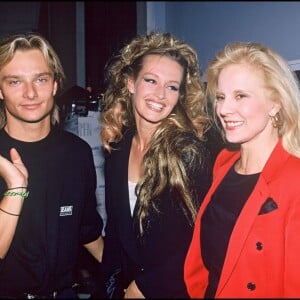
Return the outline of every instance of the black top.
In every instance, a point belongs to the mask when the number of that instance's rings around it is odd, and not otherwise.
[[[42,140],[37,142],[22,142],[9,137],[4,130],[0,130],[0,154],[9,158],[9,149],[14,146],[20,154],[29,174],[29,180],[28,185],[29,197],[25,199],[13,241],[5,258],[0,261],[0,296],[18,296],[25,292],[35,294],[44,295],[56,290],[60,290],[66,287],[71,287],[75,280],[75,270],[79,244],[88,243],[98,238],[102,229],[102,220],[96,210],[96,175],[91,148],[88,144],[77,136],[71,133],[52,128],[50,134]],[[1,195],[6,189],[6,183],[0,177],[0,191]]]
[[[189,224],[188,220],[172,195],[170,189],[166,190],[157,202],[160,213],[152,209],[147,219],[146,232],[142,239],[138,238],[139,232],[137,221],[136,208],[139,203],[138,199],[132,218],[130,211],[128,187],[128,163],[131,143],[134,132],[129,130],[122,140],[106,158],[105,165],[105,178],[107,222],[103,262],[104,269],[107,277],[118,267],[122,268],[123,282],[121,282],[118,290],[122,293],[114,296],[122,297],[123,289],[127,287],[130,282],[135,279],[139,288],[146,298],[188,298],[183,276],[184,261],[193,232],[193,226]],[[211,183],[211,176],[212,166],[210,156],[204,144],[197,139],[193,134],[188,134],[186,138],[182,139],[182,144],[178,145],[188,174],[198,195],[194,200],[198,204],[202,201]],[[203,157],[203,164],[195,164],[196,159],[184,147],[189,143],[194,143],[198,149],[197,154]]]
[[[233,228],[240,213],[246,201],[250,195],[256,183],[260,173],[249,175],[241,175],[235,172],[234,164],[213,195],[211,200],[207,206],[201,220],[201,235],[202,255],[204,263],[209,272],[209,283],[206,291],[205,298],[214,298],[218,285],[227,249],[228,244]]]

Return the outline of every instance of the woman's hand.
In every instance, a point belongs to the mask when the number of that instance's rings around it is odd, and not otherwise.
[[[127,289],[123,291],[125,292],[124,298],[127,299],[139,298],[140,299],[145,299],[144,295],[141,292],[137,286],[135,281],[132,281],[129,285]]]

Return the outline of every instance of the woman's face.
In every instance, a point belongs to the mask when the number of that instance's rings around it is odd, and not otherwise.
[[[271,93],[264,87],[264,78],[262,72],[246,64],[234,64],[226,67],[220,72],[218,80],[216,95],[216,112],[221,122],[224,129],[227,141],[231,143],[240,143],[240,144],[258,141],[263,143],[267,141],[270,136],[277,130],[273,128],[270,116],[274,116],[279,110],[280,106],[274,102],[270,98]]]
[[[179,89],[183,78],[183,68],[175,61],[167,57],[158,55],[149,55],[144,58],[142,67],[136,79],[128,79],[128,89],[132,95],[133,99],[133,105],[137,123],[144,122],[157,125],[170,114],[177,103],[180,95]]]

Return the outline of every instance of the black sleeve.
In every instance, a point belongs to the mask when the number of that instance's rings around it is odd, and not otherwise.
[[[113,203],[111,199],[113,186],[113,180],[105,180],[105,205],[107,213],[107,218],[105,230],[105,234],[104,241],[105,245],[104,250],[102,261],[103,268],[103,272],[105,281],[109,278],[114,271],[120,268],[120,258],[119,253],[116,249],[120,249],[120,245],[119,245],[115,226],[116,222],[115,211],[113,208]],[[111,170],[110,161],[110,154],[105,151],[104,177],[109,178],[116,170]],[[114,249],[114,251],[110,250]]]
[[[86,158],[85,164],[86,182],[85,180],[86,188],[86,196],[84,200],[83,210],[83,214],[81,226],[80,237],[80,243],[85,244],[91,242],[97,239],[101,234],[103,227],[103,222],[101,217],[97,210],[96,188],[97,180],[96,173],[92,151],[89,146],[84,157]]]

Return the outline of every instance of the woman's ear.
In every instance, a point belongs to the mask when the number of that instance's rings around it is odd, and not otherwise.
[[[281,107],[282,106],[278,103],[274,103],[274,104],[271,109],[269,113],[269,116],[273,117],[280,111]]]
[[[128,91],[132,94],[134,94],[135,90],[135,85],[134,81],[132,77],[128,77],[127,81],[127,85]]]

